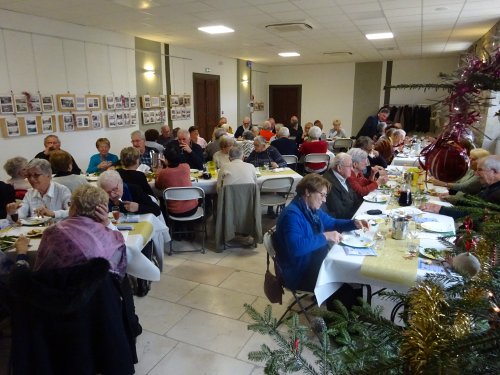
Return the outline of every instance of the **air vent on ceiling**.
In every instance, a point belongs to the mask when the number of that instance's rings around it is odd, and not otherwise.
[[[323,52],[323,55],[328,56],[333,56],[340,57],[345,56],[343,57],[351,56],[352,54],[352,52],[348,51],[329,51],[327,52]]]
[[[264,26],[268,29],[269,29],[280,32],[292,32],[305,31],[312,30],[313,28],[310,24],[304,21],[299,21],[301,22],[289,22],[283,23],[271,24]]]

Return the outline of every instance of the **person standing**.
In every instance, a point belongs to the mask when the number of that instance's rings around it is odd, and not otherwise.
[[[383,106],[375,116],[369,116],[366,120],[362,127],[357,134],[355,138],[359,138],[361,136],[367,136],[373,139],[378,133],[378,123],[385,123],[390,113],[389,109]]]

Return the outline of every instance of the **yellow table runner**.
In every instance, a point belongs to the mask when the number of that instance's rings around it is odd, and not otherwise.
[[[268,176],[285,175],[289,176],[292,174],[296,173],[296,172],[290,169],[286,169],[284,170],[275,172],[271,170],[261,170],[260,172],[262,176]]]
[[[128,223],[126,224],[134,227],[134,229],[129,232],[129,235],[141,235],[143,238],[145,243],[152,237],[153,227],[153,226],[150,222],[144,221],[145,222],[132,223]]]
[[[405,258],[407,245],[407,240],[395,240],[390,237],[386,238],[384,249],[377,251],[378,256],[366,256],[363,261],[361,268],[361,274],[366,277],[374,279],[382,280],[397,284],[405,285],[410,287],[414,285],[417,276],[418,262],[418,257]]]

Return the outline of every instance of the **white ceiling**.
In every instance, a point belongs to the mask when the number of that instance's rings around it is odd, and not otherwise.
[[[205,0],[201,1],[185,0],[0,0],[0,8],[9,10],[128,34],[148,39],[221,55],[270,65],[393,60],[408,58],[437,57],[462,52],[489,30],[500,19],[500,0]],[[293,21],[304,21],[313,26],[313,30],[294,32],[279,32],[267,29],[265,25]],[[234,29],[234,33],[222,35],[210,35],[197,31],[199,26],[223,24]],[[370,41],[365,38],[364,33],[393,31],[395,38],[391,40]],[[288,59],[277,56],[282,51],[298,51],[302,56]],[[325,52],[350,52],[353,54],[325,55]]]

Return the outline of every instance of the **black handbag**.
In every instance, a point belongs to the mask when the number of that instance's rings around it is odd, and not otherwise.
[[[264,287],[264,291],[268,300],[272,303],[277,303],[282,304],[282,298],[284,291],[282,284],[279,278],[271,272],[269,268],[270,262],[270,257],[267,253],[267,269],[265,274]]]

